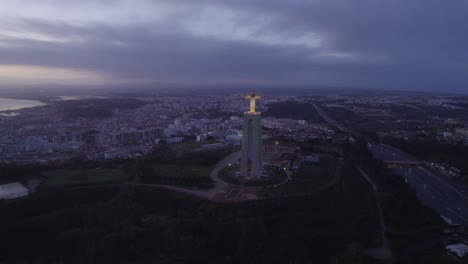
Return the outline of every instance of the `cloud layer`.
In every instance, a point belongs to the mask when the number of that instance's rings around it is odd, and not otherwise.
[[[190,85],[204,85],[323,86],[452,91],[468,91],[468,2],[461,0],[446,1],[438,0],[362,0],[356,1],[334,0],[293,0],[289,1],[269,0],[239,0],[227,1],[205,0],[164,0],[160,1],[142,0],[91,0],[71,1],[49,0],[3,0],[0,4],[0,83],[55,82],[71,84],[134,83],[164,83]],[[37,69],[30,75],[27,69]]]

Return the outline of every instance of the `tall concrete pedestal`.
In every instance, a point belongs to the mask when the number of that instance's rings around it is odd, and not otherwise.
[[[242,142],[241,159],[241,164],[240,171],[241,175],[253,179],[258,179],[262,176],[263,172],[261,153],[261,145],[262,141],[261,136],[261,112],[244,112],[244,122]]]

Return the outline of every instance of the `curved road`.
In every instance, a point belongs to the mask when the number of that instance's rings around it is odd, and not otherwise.
[[[219,179],[218,175],[221,170],[229,164],[235,163],[239,160],[241,156],[241,152],[239,151],[230,154],[216,164],[210,175],[210,176],[214,181],[215,179],[215,187],[209,190],[209,192],[213,193],[213,195],[219,192],[222,192],[228,184]]]
[[[153,185],[163,188],[179,192],[196,196],[202,198],[211,200],[220,194],[224,194],[228,188],[229,184],[222,181],[218,178],[218,173],[226,166],[231,163],[234,163],[238,161],[240,157],[240,151],[230,154],[217,163],[212,171],[211,170],[210,176],[214,181],[214,187],[210,189],[206,190],[192,189],[180,187],[157,184]]]

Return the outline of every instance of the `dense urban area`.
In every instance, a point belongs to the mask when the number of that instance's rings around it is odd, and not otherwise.
[[[369,263],[468,263],[468,185],[468,96],[444,94],[347,90],[349,91],[264,93],[257,103],[257,110],[261,112],[262,153],[267,174],[264,179],[246,182],[237,176],[244,123],[243,116],[248,107],[243,93],[201,95],[167,94],[76,96],[37,96],[31,99],[41,102],[39,106],[0,111],[0,211],[0,242],[7,245],[0,250],[0,261],[22,261],[26,263],[98,263],[112,259],[116,262],[142,260],[151,263],[312,263]]]

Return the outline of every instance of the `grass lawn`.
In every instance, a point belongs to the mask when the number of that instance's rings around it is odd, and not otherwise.
[[[327,157],[322,159],[322,163],[315,165],[303,165],[299,168],[297,172],[292,175],[292,179],[289,181],[276,187],[267,187],[257,191],[257,195],[263,196],[297,194],[305,194],[310,193],[325,185],[331,181],[335,176],[338,166],[338,162]]]
[[[40,187],[47,188],[81,185],[86,184],[102,183],[119,182],[127,180],[130,177],[119,168],[107,169],[95,168],[97,169],[68,169],[52,170],[44,172],[43,174],[46,178]]]
[[[302,165],[296,173],[294,174],[294,178],[296,178],[304,181],[317,182],[319,183],[322,182],[326,183],[327,182],[334,177],[334,169],[335,168],[326,166],[318,165]]]
[[[222,169],[218,174],[218,177],[223,181],[232,184],[236,185],[240,185],[241,184],[241,180],[238,178],[231,175],[232,174],[236,171],[238,171],[240,170],[240,166],[238,165],[234,165],[232,166],[227,166]]]
[[[227,196],[226,198],[228,199],[232,199],[236,197],[240,192],[240,190],[239,189],[235,189],[231,191],[230,192]]]
[[[154,166],[154,170],[157,175],[163,177],[209,177],[210,174],[213,168],[212,166],[196,165],[191,165],[183,166],[171,164],[158,164]]]
[[[195,142],[197,141],[179,143],[171,145],[175,150],[185,152],[191,151],[195,149],[201,148],[204,145],[218,143],[220,143],[220,141],[216,140],[205,140],[207,141]]]
[[[207,165],[187,164],[153,164],[151,172],[144,174],[141,179],[143,183],[158,184],[181,186],[186,186],[204,188],[209,188],[213,187],[213,181],[210,177],[210,174],[214,166]]]
[[[259,180],[245,179],[247,178],[235,176],[234,173],[240,171],[240,165],[231,165],[233,166],[228,166],[224,168],[219,172],[218,177],[223,181],[232,184],[236,185],[257,186],[262,186],[275,185],[285,181],[287,176],[283,170],[273,167],[265,167],[264,172],[266,171],[271,176],[267,178],[262,178]]]

